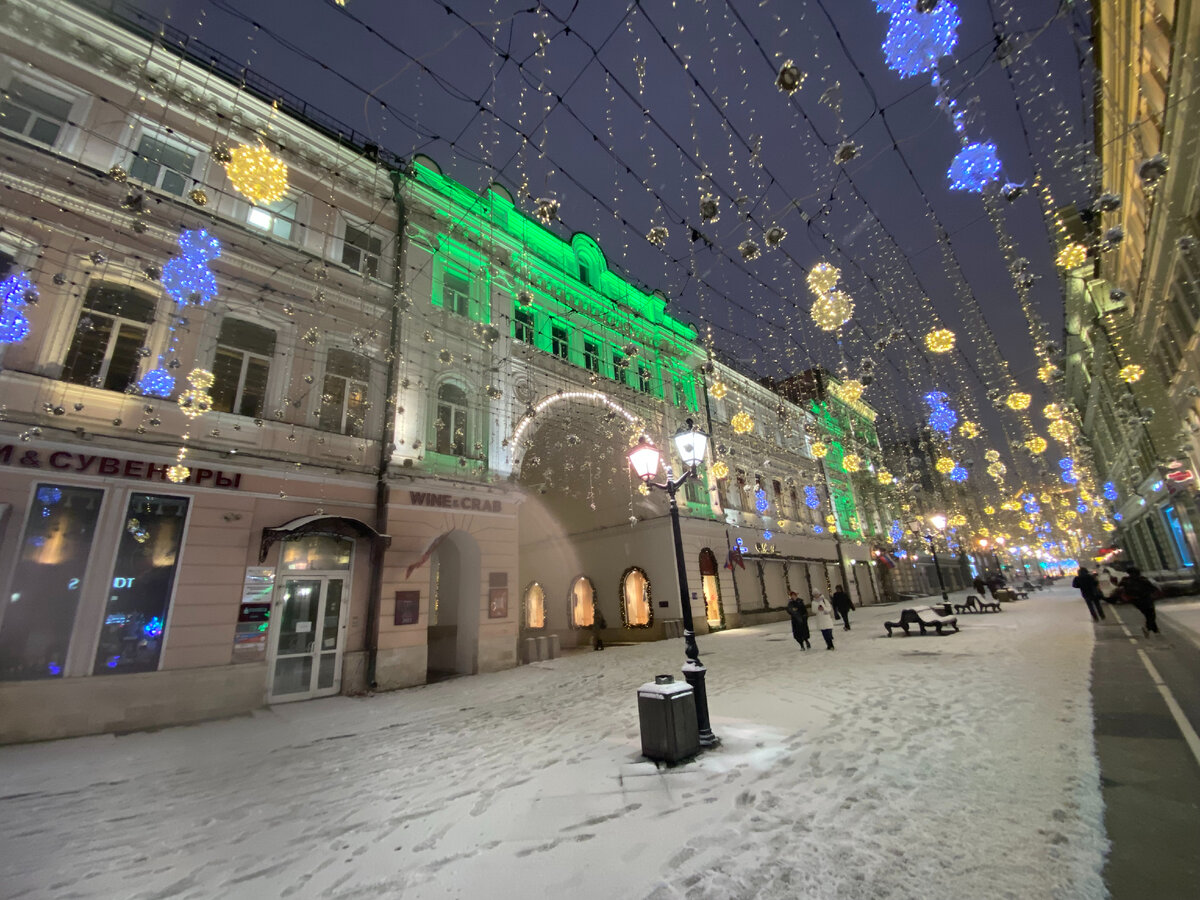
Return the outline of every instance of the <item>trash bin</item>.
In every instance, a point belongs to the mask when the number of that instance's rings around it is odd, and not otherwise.
[[[700,748],[695,701],[692,687],[685,682],[676,682],[671,675],[658,675],[654,682],[643,684],[638,690],[638,703],[643,755],[652,760],[674,763],[695,755]]]

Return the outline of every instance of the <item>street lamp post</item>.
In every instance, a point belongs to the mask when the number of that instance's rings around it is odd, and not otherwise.
[[[700,745],[708,747],[719,743],[711,729],[705,683],[706,668],[700,661],[695,636],[676,494],[679,488],[690,478],[696,476],[696,468],[705,456],[709,436],[696,428],[689,418],[684,427],[672,437],[685,469],[682,475],[676,479],[672,479],[669,465],[665,470],[666,480],[663,484],[652,482],[660,466],[661,453],[644,434],[628,455],[630,463],[636,474],[648,486],[662,490],[668,493],[684,630],[686,660],[682,669],[685,678],[694,691]]]
[[[934,564],[940,590],[943,601],[948,602],[949,600],[945,585],[938,555],[934,536],[923,527],[923,523],[918,517],[910,522],[910,530],[918,536],[922,535],[929,545]],[[934,515],[929,517],[929,522],[940,532],[944,530],[947,522],[946,516]]]

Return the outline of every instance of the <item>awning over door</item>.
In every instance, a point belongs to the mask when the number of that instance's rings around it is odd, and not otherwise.
[[[391,537],[377,532],[374,528],[357,519],[348,517],[319,515],[311,515],[298,518],[277,527],[263,529],[262,543],[260,547],[259,562],[264,562],[272,544],[278,541],[296,538],[311,534],[333,536],[348,538],[367,538],[372,542],[372,546],[382,550],[390,545]]]

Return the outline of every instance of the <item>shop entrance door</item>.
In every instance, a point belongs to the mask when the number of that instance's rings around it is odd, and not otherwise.
[[[345,574],[286,576],[277,587],[273,611],[274,633],[269,700],[275,702],[307,699],[339,693],[346,624],[344,620],[346,580]]]

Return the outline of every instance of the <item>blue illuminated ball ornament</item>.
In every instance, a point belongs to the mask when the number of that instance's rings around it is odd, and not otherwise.
[[[768,541],[772,539],[774,535],[770,530],[763,531],[763,538]]]
[[[170,259],[162,268],[161,283],[165,291],[181,306],[191,303],[202,306],[217,296],[217,280],[208,265],[222,254],[219,240],[203,229],[183,231],[179,239],[181,255]]]
[[[914,5],[901,5],[899,9],[887,9],[892,15],[890,26],[882,46],[887,66],[905,78],[934,70],[940,58],[952,52],[957,42],[957,29],[961,21],[954,3],[944,0],[929,13],[917,13]]]
[[[1081,502],[1082,503],[1077,504],[1076,509],[1077,512],[1082,514],[1086,513],[1088,508],[1086,504]]]
[[[10,275],[0,283],[0,343],[18,343],[30,333],[30,323],[22,312],[28,295],[36,295],[36,289],[30,280],[23,274]]]
[[[949,474],[950,480],[959,483],[965,482],[969,476],[969,472],[964,466],[955,466]]]
[[[948,404],[948,397],[946,393],[939,391],[931,391],[924,396],[924,400],[931,410],[928,420],[929,427],[934,430],[949,434],[957,424],[958,416]]]
[[[1065,471],[1070,470],[1074,468],[1074,464],[1072,458],[1063,458],[1059,460],[1058,464],[1060,468]]]
[[[819,525],[813,525],[813,532],[816,534],[820,534],[824,533],[824,528]]]
[[[1073,470],[1066,470],[1062,472],[1061,478],[1065,483],[1073,485],[1077,483],[1079,479]]]
[[[1113,516],[1114,521],[1118,521],[1118,522],[1123,520],[1123,514],[1119,512],[1115,512]]]
[[[1109,481],[1104,484],[1103,489],[1103,494],[1104,498],[1110,501],[1116,501],[1118,498],[1118,493],[1113,482]]]
[[[806,508],[813,509],[818,509],[820,505],[820,496],[815,486],[808,485],[804,489]]]
[[[893,520],[888,532],[891,540],[893,544],[898,544],[901,540],[903,533],[899,520]]]
[[[146,373],[137,383],[138,390],[142,395],[163,398],[168,398],[174,389],[175,379],[165,367],[160,367]]]
[[[755,491],[755,505],[758,513],[763,514],[769,509],[769,504],[765,491],[760,488]]]
[[[963,148],[956,156],[947,172],[951,189],[979,193],[999,178],[1001,165],[996,153],[996,146],[991,142],[971,144]]]
[[[47,505],[52,505],[58,502],[62,499],[62,492],[58,487],[50,486],[43,486],[38,489],[36,496],[38,502]]]

